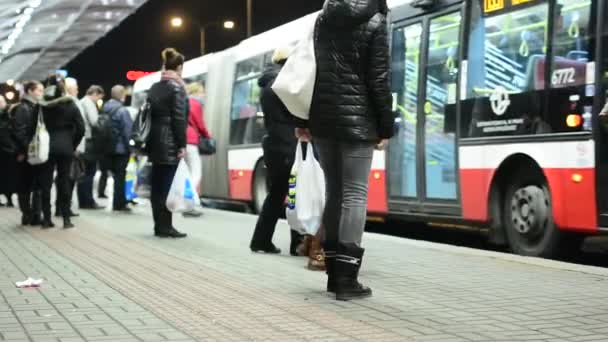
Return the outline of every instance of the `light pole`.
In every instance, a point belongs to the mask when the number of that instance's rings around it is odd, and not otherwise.
[[[252,35],[252,25],[253,7],[252,0],[247,0],[247,37],[251,37]]]
[[[214,21],[200,26],[200,51],[203,56],[206,52],[206,32],[208,27],[215,26],[220,26],[226,30],[230,30],[234,29],[236,25],[234,21],[230,20],[226,20],[222,22],[220,21]],[[171,26],[174,28],[182,28],[184,20],[180,17],[173,17],[170,21]]]

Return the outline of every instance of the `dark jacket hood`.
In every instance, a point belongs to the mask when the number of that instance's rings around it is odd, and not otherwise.
[[[271,84],[277,77],[281,69],[281,66],[276,64],[270,64],[265,70],[262,75],[258,80],[258,85],[260,88],[264,88],[271,85]]]
[[[343,26],[355,26],[368,21],[372,17],[379,12],[379,4],[378,0],[327,0],[324,5],[322,15],[330,25]]]

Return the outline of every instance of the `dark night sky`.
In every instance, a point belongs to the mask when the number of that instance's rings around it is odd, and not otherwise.
[[[207,30],[207,52],[219,51],[234,45],[246,38],[246,0],[150,0],[135,13],[94,45],[84,51],[66,66],[70,75],[79,79],[82,93],[92,84],[101,84],[107,91],[115,83],[132,84],[126,80],[126,71],[131,70],[154,71],[160,69],[160,52],[166,46],[176,47],[188,60],[199,56],[199,34],[198,23],[205,23],[230,19],[237,23],[235,30],[227,31],[212,27]],[[253,0],[253,33],[258,34],[322,8],[323,0]],[[169,19],[176,14],[185,18],[185,26],[178,30],[170,28]]]

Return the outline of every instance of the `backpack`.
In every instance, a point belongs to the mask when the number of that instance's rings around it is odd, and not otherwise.
[[[103,111],[99,113],[97,124],[92,126],[92,134],[93,144],[96,154],[105,155],[113,153],[116,145],[116,138],[120,135],[116,133],[114,118],[115,114],[118,110],[116,109],[110,113]]]
[[[148,98],[140,108],[133,125],[131,140],[134,142],[136,148],[140,149],[144,149],[149,137],[151,128],[151,104]]]

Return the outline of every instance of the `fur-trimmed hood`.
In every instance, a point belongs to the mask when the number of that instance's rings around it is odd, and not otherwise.
[[[70,102],[75,103],[73,98],[69,96],[63,96],[52,100],[48,100],[40,101],[40,105],[46,108],[53,108],[63,104],[70,103]]]

